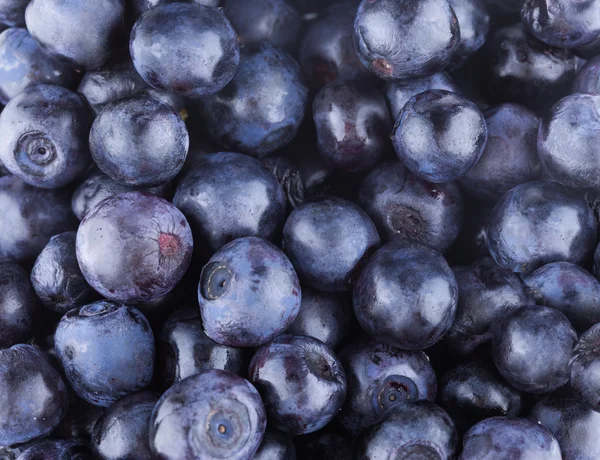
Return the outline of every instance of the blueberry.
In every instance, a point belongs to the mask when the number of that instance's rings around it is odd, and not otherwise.
[[[354,42],[357,54],[364,65],[382,79],[405,79],[429,76],[443,69],[451,60],[460,43],[460,32],[457,17],[447,0],[422,0],[415,4],[412,0],[362,0],[359,6],[354,26]]]
[[[175,177],[181,169],[185,161],[189,145],[189,137],[184,121],[168,104],[147,96],[136,96],[118,100],[107,105],[99,114],[93,123],[89,138],[91,154],[98,167],[114,180],[126,185],[148,187],[164,184]]]
[[[30,0],[2,0],[0,3],[0,23],[10,27],[19,27],[25,25],[25,10]]]
[[[359,458],[366,460],[374,460],[386,458],[400,458],[447,459],[454,458],[457,452],[458,440],[456,429],[452,420],[447,413],[438,406],[428,401],[418,401],[414,402],[404,402],[393,406],[386,414],[385,418],[365,436]]]
[[[353,292],[353,301],[354,311],[361,327],[376,340],[405,350],[418,350],[430,347],[442,338],[450,328],[455,316],[458,294],[457,282],[445,259],[438,251],[417,243],[403,242],[386,244],[372,256],[359,273]]]
[[[124,26],[124,0],[104,0],[100,2],[85,0],[32,0],[27,7],[25,14],[25,22],[30,33],[50,55],[60,58],[76,66],[81,67],[87,70],[99,68],[110,58]]]
[[[499,266],[518,272],[528,273],[545,264],[557,261],[583,263],[593,252],[597,234],[597,225],[592,212],[582,195],[575,191],[547,181],[533,181],[515,187],[505,194],[495,207],[490,217],[488,228],[488,242],[491,255]]]
[[[67,410],[68,404],[68,393],[67,388],[60,375],[51,364],[48,356],[33,346],[19,344],[8,349],[0,350],[0,393],[2,400],[0,407],[0,445],[7,446],[24,442],[47,435],[56,427]]]
[[[391,146],[388,136],[392,129],[392,121],[383,95],[371,84],[360,81],[351,81],[339,80],[325,86],[316,94],[312,105],[313,117],[317,131],[317,143],[319,151],[327,163],[334,169],[349,173],[367,172],[381,161]]]
[[[154,338],[148,322],[141,312],[134,308],[105,301],[99,301],[71,311],[64,315],[58,325],[55,335],[55,350],[69,383],[78,396],[95,405],[107,407],[123,397],[143,389],[151,382],[154,365]]]
[[[251,459],[253,460],[296,460],[296,450],[289,436],[274,429],[267,429],[265,435],[259,448]]]
[[[155,407],[150,420],[150,444],[153,452],[157,457],[168,460],[196,458],[242,460],[251,458],[258,448],[265,432],[266,424],[265,408],[257,391],[248,381],[230,372],[219,370],[211,370],[189,377],[176,384],[164,393]]]
[[[210,339],[204,332],[198,308],[194,307],[184,307],[176,311],[167,318],[163,324],[157,343],[157,351],[158,357],[156,373],[163,388],[168,388],[186,377],[212,369],[226,370],[241,375],[245,375],[250,357],[244,349],[220,345]]]
[[[159,394],[149,391],[126,396],[111,406],[97,422],[93,430],[91,438],[92,448],[98,457],[105,460],[118,460],[128,458],[135,458],[141,460],[150,460],[155,458],[150,450],[148,435],[150,417],[154,407],[159,398]]]
[[[204,328],[210,338],[220,344],[236,347],[257,347],[275,338],[288,328],[298,314],[300,308],[301,296],[299,281],[293,266],[283,252],[267,241],[254,237],[246,237],[232,241],[216,252],[202,271],[198,288],[198,300]]]
[[[186,216],[192,226],[198,247],[207,247],[212,253],[231,240],[242,237],[251,236],[272,239],[280,232],[285,218],[286,201],[283,191],[275,177],[261,165],[259,161],[238,153],[223,152],[199,156],[194,166],[181,178],[172,201]]]
[[[578,72],[573,82],[573,93],[579,93],[596,94],[600,92],[600,56],[596,57],[594,56],[588,60]]]
[[[483,115],[475,104],[455,93],[443,90],[427,90],[415,96],[408,101],[398,116],[392,135],[392,140],[398,157],[413,174],[430,182],[439,183],[451,181],[465,175],[481,156],[487,140],[487,128]]]
[[[291,213],[284,226],[283,235],[284,248],[302,281],[314,289],[329,292],[348,291],[355,270],[365,256],[379,245],[379,237],[374,225],[365,212],[352,203],[339,198],[329,197],[319,197],[300,206]]]
[[[16,460],[54,460],[58,459],[71,460],[82,460],[93,457],[88,443],[81,439],[46,439],[26,449],[18,456]]]
[[[600,349],[598,345],[600,342],[600,322],[582,334],[578,341],[571,361],[570,374],[570,384],[574,394],[579,400],[596,411],[600,411],[600,387],[599,383],[600,371]]]
[[[444,338],[444,342],[457,352],[464,354],[472,353],[475,348],[491,339],[493,326],[519,308],[533,303],[524,284],[517,275],[496,265],[491,257],[485,257],[469,266],[462,266],[454,267],[453,271],[458,285],[458,301],[455,320]]]
[[[191,230],[183,214],[174,206],[167,201],[150,194],[139,192],[130,192],[109,197],[88,212],[79,226],[76,243],[78,261],[83,274],[88,283],[107,299],[124,302],[153,300],[166,294],[179,282],[190,264],[193,246]]]
[[[0,261],[13,261],[19,263],[32,263],[53,235],[74,229],[76,219],[72,214],[67,193],[63,190],[43,190],[27,185],[15,176],[0,177],[0,213],[3,217],[0,221]]]
[[[407,171],[400,162],[382,164],[376,168],[365,178],[360,187],[358,197],[358,203],[369,215],[377,227],[384,241],[399,240],[413,240],[427,245],[441,251],[446,251],[458,236],[462,227],[464,206],[462,194],[456,183],[433,184],[419,178]]]
[[[32,327],[36,310],[37,299],[33,290],[26,271],[16,264],[10,263],[0,263],[0,348],[7,348],[13,345],[27,341],[32,336]]]
[[[67,65],[47,55],[25,28],[10,28],[0,34],[0,103],[5,104],[18,95],[26,88],[38,84],[49,84],[70,87],[76,82],[77,76],[73,69]]]
[[[493,417],[482,421],[471,428],[466,434],[463,440],[463,450],[459,460],[468,460],[476,458],[483,460],[510,460],[518,458],[541,458],[549,460],[562,460],[559,444],[552,434],[542,426],[538,425],[527,419],[516,418]]]
[[[214,141],[226,148],[256,156],[263,156],[287,145],[295,136],[303,119],[308,101],[308,90],[304,84],[298,63],[288,54],[266,44],[244,47],[241,51],[239,68],[230,83],[219,93],[201,99],[200,107],[205,126]]]
[[[53,436],[60,438],[73,438],[90,439],[92,431],[97,421],[104,413],[106,409],[103,407],[93,405],[71,393],[71,398],[67,412],[53,432]]]
[[[130,50],[134,66],[144,80],[154,88],[165,91],[177,92],[187,97],[199,97],[215,93],[223,88],[233,78],[239,63],[239,46],[235,32],[221,10],[194,3],[177,3],[158,5],[146,12],[134,25],[130,40]]]
[[[494,203],[512,188],[523,183],[539,179],[542,173],[542,168],[537,155],[537,136],[540,120],[535,114],[524,107],[516,104],[508,103],[494,107],[484,113],[488,131],[488,139],[482,155],[475,165],[460,179],[460,185],[472,196]]]
[[[320,429],[330,422],[339,411],[346,396],[347,386],[344,371],[338,359],[328,347],[318,340],[311,337],[301,336],[282,335],[270,343],[260,347],[252,359],[249,369],[250,380],[261,394],[272,426],[291,435],[311,433]]]
[[[91,162],[87,139],[91,123],[91,116],[82,98],[69,90],[58,86],[46,85],[28,87],[9,102],[0,115],[0,137],[4,140],[0,145],[0,160],[9,171],[31,185],[46,188],[55,188],[64,186],[83,174]]]
[[[487,38],[490,28],[490,16],[485,5],[484,0],[448,0],[455,14],[459,24],[460,34],[460,41],[450,64],[449,68],[454,69],[458,68],[465,64],[484,44]]]
[[[347,376],[348,396],[338,418],[343,427],[349,432],[355,435],[360,433],[376,424],[388,408],[403,401],[422,400],[435,400],[437,388],[436,376],[427,356],[422,351],[402,351],[391,346],[371,341],[359,341],[345,346],[338,354]]]
[[[493,359],[501,375],[514,387],[522,391],[533,393],[547,393],[556,389],[567,383],[569,378],[569,362],[577,340],[577,335],[567,318],[559,311],[548,307],[540,306],[528,306],[516,310],[501,323],[496,326],[493,339]]]

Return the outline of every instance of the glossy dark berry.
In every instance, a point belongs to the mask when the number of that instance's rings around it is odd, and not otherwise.
[[[448,0],[455,14],[459,24],[460,34],[460,42],[453,56],[449,67],[455,69],[465,64],[484,44],[487,38],[490,28],[490,15],[485,4],[485,0]]]
[[[30,0],[2,0],[0,3],[0,23],[10,27],[14,27],[23,26],[25,23],[25,10]]]
[[[267,429],[260,446],[252,458],[252,460],[296,460],[296,450],[291,438],[287,435],[275,429]]]
[[[151,417],[149,438],[152,451],[158,457],[167,460],[173,460],[197,458],[243,460],[251,458],[259,447],[266,429],[266,415],[262,400],[254,387],[246,380],[230,372],[219,370],[211,370],[189,377],[176,384],[164,393],[155,407]]]
[[[76,460],[88,458],[92,458],[92,452],[87,442],[81,439],[71,438],[73,439],[46,439],[36,443],[22,452],[15,460],[56,460],[54,459]]]
[[[570,386],[575,396],[582,402],[596,411],[600,411],[600,324],[596,324],[580,336],[576,345],[571,362],[570,373]]]
[[[0,263],[0,348],[7,348],[13,345],[26,342],[31,336],[34,319],[37,309],[37,300],[26,271],[16,264],[12,263]]]

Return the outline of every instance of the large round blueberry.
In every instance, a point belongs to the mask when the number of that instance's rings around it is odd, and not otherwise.
[[[105,301],[99,301],[71,311],[64,315],[57,327],[55,334],[55,351],[71,386],[78,396],[93,404],[108,407],[120,398],[144,389],[152,379],[154,364],[154,338],[148,322],[141,312],[134,308]]]
[[[353,305],[358,322],[367,333],[378,341],[406,350],[418,350],[430,347],[442,338],[451,326],[455,316],[458,297],[458,287],[454,276],[443,256],[436,250],[416,243],[404,242],[386,244],[372,256],[359,273],[353,292]]]
[[[309,286],[322,291],[347,291],[354,272],[363,257],[379,245],[379,237],[374,225],[366,213],[352,203],[339,198],[321,197],[300,206],[291,213],[284,226],[283,235],[284,248],[303,282]]]
[[[31,336],[33,323],[36,312],[37,300],[26,271],[16,264],[12,263],[0,263],[0,348],[7,348],[18,343],[25,343]]]
[[[66,460],[76,460],[92,458],[92,452],[86,440],[76,438],[66,439],[57,439],[47,438],[25,449],[15,460],[53,460],[57,459]]]
[[[484,0],[448,0],[455,14],[459,24],[460,34],[460,42],[453,56],[449,67],[455,69],[465,64],[485,43],[490,29],[490,17]]]
[[[177,187],[173,202],[187,217],[193,229],[198,248],[207,246],[211,253],[233,239],[249,236],[271,239],[281,230],[285,217],[286,203],[283,191],[275,177],[256,160],[245,155],[227,152],[201,155],[195,164],[182,178]]]
[[[160,90],[176,92],[188,97],[199,97],[218,92],[233,78],[240,60],[238,40],[235,31],[221,10],[194,3],[177,3],[158,5],[146,12],[136,23],[132,31],[130,41],[130,50],[134,66],[144,80],[153,87]]]
[[[189,377],[176,384],[164,393],[155,407],[150,420],[150,443],[153,453],[160,458],[167,460],[193,459],[216,459],[245,460],[251,458],[259,447],[266,429],[266,417],[264,405],[256,389],[246,380],[230,372],[219,370],[211,370]]]
[[[296,460],[296,450],[291,438],[287,435],[275,429],[267,429],[264,437],[259,448],[251,460]]]
[[[257,156],[263,156],[285,146],[294,138],[303,119],[308,101],[308,90],[303,82],[299,66],[292,57],[268,44],[244,47],[241,52],[239,68],[230,83],[220,92],[202,99],[200,105],[202,116],[207,129],[213,140],[225,148]]]
[[[582,402],[596,411],[600,411],[600,323],[595,325],[582,334],[578,341],[571,361],[570,374],[570,384],[574,394]]]
[[[87,140],[92,120],[88,109],[80,96],[62,87],[49,85],[41,85],[28,88],[9,102],[0,115],[0,136],[3,140],[0,146],[0,159],[7,169],[31,185],[46,188],[56,188],[68,184],[85,172],[91,162]]]
[[[490,252],[496,262],[502,267],[518,272],[530,272],[542,265],[557,261],[566,261],[574,263],[583,263],[593,252],[597,234],[597,225],[592,211],[581,194],[558,184],[545,181],[533,181],[518,186],[508,191],[495,207],[490,217],[488,228],[488,243]]]
[[[300,308],[301,296],[299,281],[293,266],[283,252],[267,241],[254,237],[246,237],[232,241],[216,252],[202,270],[198,290],[198,298],[204,329],[210,338],[220,344],[237,347],[254,347],[259,346],[273,339],[286,330],[296,317]]]
[[[260,348],[253,357],[249,369],[249,378],[260,392],[265,404],[269,419],[275,428],[293,435],[310,433],[320,429],[330,422],[339,411],[346,396],[346,379],[344,371],[338,359],[328,347],[312,337],[283,335]]]
[[[25,10],[30,1],[31,0],[0,0],[0,23],[10,27],[17,27],[25,25]]]
[[[108,197],[86,215],[78,229],[76,244],[78,261],[83,274],[88,283],[107,299],[124,302],[153,300],[168,293],[184,275],[191,261],[193,245],[191,230],[183,214],[174,206],[165,200],[150,194],[141,192],[130,192]]]
[[[431,75],[443,69],[450,61],[460,42],[460,33],[458,21],[454,12],[447,0],[421,0],[416,3],[412,0],[362,0],[359,6],[354,26],[354,42],[357,54],[365,66],[381,78],[388,79],[407,79]]]
[[[391,346],[371,341],[358,341],[344,347],[338,355],[346,373],[348,386],[348,395],[338,418],[343,427],[348,431],[356,435],[371,427],[378,422],[389,407],[404,401],[421,400],[435,400],[437,388],[436,376],[427,356],[421,351],[403,351]]]
[[[20,344],[4,350],[0,350],[0,445],[7,446],[24,442],[47,435],[56,427],[67,410],[69,400],[67,388],[61,376],[50,363],[50,358],[33,346]]]
[[[148,187],[163,184],[174,178],[183,166],[186,158],[189,145],[189,137],[184,121],[168,104],[147,96],[138,96],[119,100],[109,104],[99,113],[92,126],[89,138],[91,154],[98,167],[116,181],[127,185]]]

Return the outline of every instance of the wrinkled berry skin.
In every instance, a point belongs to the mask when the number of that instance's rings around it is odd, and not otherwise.
[[[278,48],[291,49],[296,48],[298,38],[302,24],[302,18],[296,9],[286,0],[256,0],[252,2],[245,0],[223,0],[223,11],[238,35],[241,45],[252,45],[267,42]]]
[[[458,21],[454,12],[447,0],[425,0],[415,3],[411,0],[362,0],[356,16],[353,37],[356,51],[362,63],[379,77],[385,79],[407,79],[428,76],[442,70],[450,61],[460,42],[460,33]]]
[[[484,460],[511,460],[517,458],[537,458],[551,460],[562,460],[559,444],[552,434],[545,428],[527,419],[517,418],[491,417],[473,426],[466,434],[463,440],[463,450],[459,458],[461,460],[479,459]]]
[[[371,341],[359,341],[343,347],[339,354],[340,361],[346,373],[348,388],[348,395],[338,419],[347,431],[356,435],[373,426],[380,420],[386,410],[393,405],[409,400],[435,400],[437,388],[436,376],[427,356],[421,351],[403,351],[391,346]]]
[[[94,453],[100,458],[107,460],[117,460],[127,458],[135,458],[141,460],[150,460],[154,458],[150,450],[148,435],[150,417],[153,409],[159,398],[158,394],[150,391],[146,391],[124,397],[111,406],[97,422],[92,433],[91,442]]]
[[[272,240],[282,227],[285,218],[286,204],[284,193],[276,178],[256,160],[245,155],[228,152],[221,152],[200,156],[196,163],[181,179],[176,190],[173,202],[186,216],[191,224],[198,247],[207,246],[210,252],[214,252],[227,243],[237,238],[251,236]]]
[[[202,270],[198,290],[198,300],[204,328],[208,337],[220,344],[235,347],[256,347],[272,340],[286,330],[298,315],[301,301],[301,293],[299,281],[293,266],[283,252],[267,241],[254,237],[245,237],[232,241],[216,252]]]
[[[262,158],[261,162],[266,169],[273,174],[281,186],[285,195],[287,204],[287,209],[291,211],[299,205],[305,200],[306,191],[299,166],[295,164],[285,153],[280,155],[272,155]]]
[[[155,407],[151,417],[149,438],[152,451],[159,458],[167,460],[189,459],[194,458],[243,460],[251,458],[259,447],[266,429],[266,417],[264,405],[256,389],[246,380],[230,372],[219,370],[211,370],[189,377],[176,384],[164,393]]]
[[[451,326],[455,316],[458,296],[458,288],[454,275],[442,255],[437,251],[421,244],[408,242],[393,242],[382,247],[372,256],[359,273],[353,292],[353,300],[354,312],[361,327],[370,335],[377,340],[405,350],[419,350],[427,348],[438,342]]]
[[[45,190],[29,186],[15,176],[0,177],[0,215],[4,216],[0,221],[0,261],[13,261],[19,263],[32,263],[53,235],[76,228],[76,220],[71,211],[68,194],[63,190]]]
[[[310,86],[317,89],[338,79],[357,79],[364,80],[373,76],[359,59],[355,52],[353,40],[353,28],[358,4],[358,0],[348,0],[333,4],[310,23],[301,40],[299,52],[299,61],[304,75]]]
[[[154,338],[148,322],[141,312],[134,308],[105,301],[99,301],[71,311],[64,315],[57,327],[55,334],[55,351],[71,386],[78,396],[92,404],[104,407],[108,407],[120,398],[144,389],[151,382],[154,365]]]
[[[507,192],[512,188],[523,183],[539,179],[542,173],[542,168],[537,153],[537,137],[540,120],[535,114],[526,108],[516,104],[508,103],[497,106],[484,113],[488,134],[486,146],[480,158],[474,165],[460,180],[460,184],[471,196],[490,202],[495,203]]]
[[[261,157],[285,146],[294,138],[303,119],[308,101],[308,90],[304,84],[298,63],[288,54],[266,43],[260,45],[244,47],[241,51],[240,62],[237,72],[229,84],[219,93],[202,98],[200,108],[206,128],[214,141],[227,149]]]
[[[456,424],[459,432],[463,432],[475,424],[485,419],[498,416],[515,417],[520,414],[522,406],[522,394],[502,379],[493,364],[479,361],[473,361],[457,366],[446,373],[440,384],[440,405],[449,413]]]
[[[296,449],[290,437],[285,434],[274,429],[267,429],[263,438],[261,445],[252,458],[252,460],[296,460]]]
[[[70,231],[53,236],[35,261],[31,273],[31,283],[43,306],[59,313],[63,314],[74,308],[82,306],[94,300],[97,296],[96,292],[89,286],[82,274],[77,261],[76,252],[76,231]]]
[[[567,383],[569,378],[569,362],[577,340],[577,334],[566,317],[559,311],[548,307],[540,306],[527,306],[515,311],[498,326],[494,332],[493,343],[493,359],[501,375],[514,387],[522,391],[538,394],[551,392]]]
[[[496,265],[491,257],[485,257],[468,266],[462,266],[452,267],[458,286],[458,301],[455,319],[443,341],[455,351],[462,354],[468,354],[474,351],[476,347],[492,339],[492,327],[514,311],[523,306],[532,304],[533,300],[529,295],[524,284],[517,275]]]
[[[194,307],[184,307],[171,314],[163,325],[157,343],[157,349],[158,359],[156,372],[162,387],[166,389],[188,376],[212,369],[226,370],[241,375],[245,375],[250,356],[244,349],[224,346],[212,341],[204,332],[198,308]]]
[[[492,211],[488,227],[488,242],[490,253],[498,265],[518,273],[528,273],[545,264],[557,261],[565,261],[575,263],[582,263],[593,253],[597,232],[597,225],[592,211],[580,193],[557,184],[545,181],[533,181],[515,187],[505,194]]]
[[[383,420],[374,427],[363,440],[358,458],[362,460],[375,460],[387,458],[416,458],[447,459],[454,458],[458,447],[458,437],[454,423],[447,413],[437,405],[429,401],[408,401],[392,406],[385,415]]]
[[[162,4],[146,12],[134,25],[130,40],[130,51],[134,66],[140,75],[150,86],[163,91],[175,92],[187,97],[197,98],[218,92],[233,78],[240,60],[239,46],[235,32],[221,10],[194,3],[178,3]],[[163,49],[168,49],[169,53],[164,53]]]
[[[20,344],[0,351],[0,445],[7,446],[24,442],[47,435],[56,427],[67,410],[69,398],[67,388],[61,376],[50,363],[49,357],[33,346]]]
[[[165,295],[180,281],[190,264],[193,247],[191,230],[183,214],[174,206],[165,200],[143,192],[127,192],[108,198],[88,212],[79,226],[76,243],[78,261],[83,274],[88,283],[107,299],[122,302],[149,301]]]
[[[92,458],[92,453],[87,442],[81,439],[47,439],[33,445],[22,452],[15,460],[49,460],[64,459],[66,460]]]
[[[570,386],[575,396],[582,402],[596,411],[600,411],[600,349],[598,345],[600,342],[600,324],[596,324],[580,336],[576,346],[571,362],[570,373]]]
[[[578,72],[573,82],[573,93],[595,94],[600,93],[600,56],[594,56],[586,62],[582,68]]]
[[[455,14],[459,24],[460,34],[460,41],[448,69],[457,69],[466,63],[484,44],[487,38],[490,28],[490,16],[485,5],[484,0],[448,0]]]
[[[315,289],[328,292],[338,292],[348,290],[354,272],[363,257],[378,246],[380,241],[376,228],[366,213],[349,201],[332,197],[321,197],[305,203],[294,210],[287,219],[283,231],[283,245],[302,282]]]
[[[75,83],[77,77],[73,69],[67,65],[47,55],[25,28],[10,28],[0,34],[0,103],[5,105],[12,99],[21,93],[25,88],[38,84],[49,84],[70,87]]]
[[[429,182],[440,183],[451,181],[465,175],[481,156],[487,140],[487,128],[483,115],[475,104],[455,93],[443,90],[427,90],[415,96],[408,101],[398,116],[392,135],[392,141],[398,157],[413,174]]]
[[[3,140],[0,146],[0,160],[9,171],[31,185],[44,188],[56,188],[66,185],[84,173],[91,162],[87,140],[91,122],[91,116],[82,98],[78,95],[65,88],[49,85],[39,85],[28,88],[9,102],[0,115],[0,136]]]
[[[389,135],[393,125],[384,96],[371,84],[361,81],[349,81],[339,80],[325,86],[316,94],[312,105],[313,117],[317,132],[317,144],[320,154],[332,168],[347,173],[358,173],[368,171],[381,161],[391,146]]]
[[[28,29],[31,34],[49,54],[70,63],[75,66],[90,70],[99,68],[110,58],[124,25],[124,0],[32,0],[27,7],[25,14],[25,21]]]
[[[2,0],[0,3],[0,23],[10,27],[19,27],[25,25],[25,10],[30,0]]]
[[[446,251],[458,236],[462,227],[464,208],[462,193],[456,183],[433,184],[419,178],[412,174],[399,162],[385,163],[377,167],[365,178],[360,187],[358,197],[358,204],[364,209],[374,222],[383,240],[387,242],[394,240],[412,240],[429,246],[442,252]]]
[[[0,348],[7,348],[18,343],[24,343],[31,337],[33,320],[36,310],[37,299],[28,278],[27,272],[16,264],[10,263],[0,263]]]
[[[272,426],[291,435],[305,434],[319,430],[332,420],[339,411],[345,399],[347,390],[346,376],[338,359],[328,347],[312,337],[283,335],[258,349],[249,366],[249,378],[261,394]]]
[[[98,114],[92,126],[89,138],[91,154],[97,166],[106,174],[118,182],[131,186],[150,187],[166,183],[177,175],[183,166],[189,146],[189,136],[184,122],[171,106],[159,100],[146,96],[139,96],[117,100],[109,104]]]

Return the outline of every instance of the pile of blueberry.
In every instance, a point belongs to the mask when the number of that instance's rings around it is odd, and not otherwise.
[[[600,0],[0,0],[0,299],[0,460],[600,460]]]

